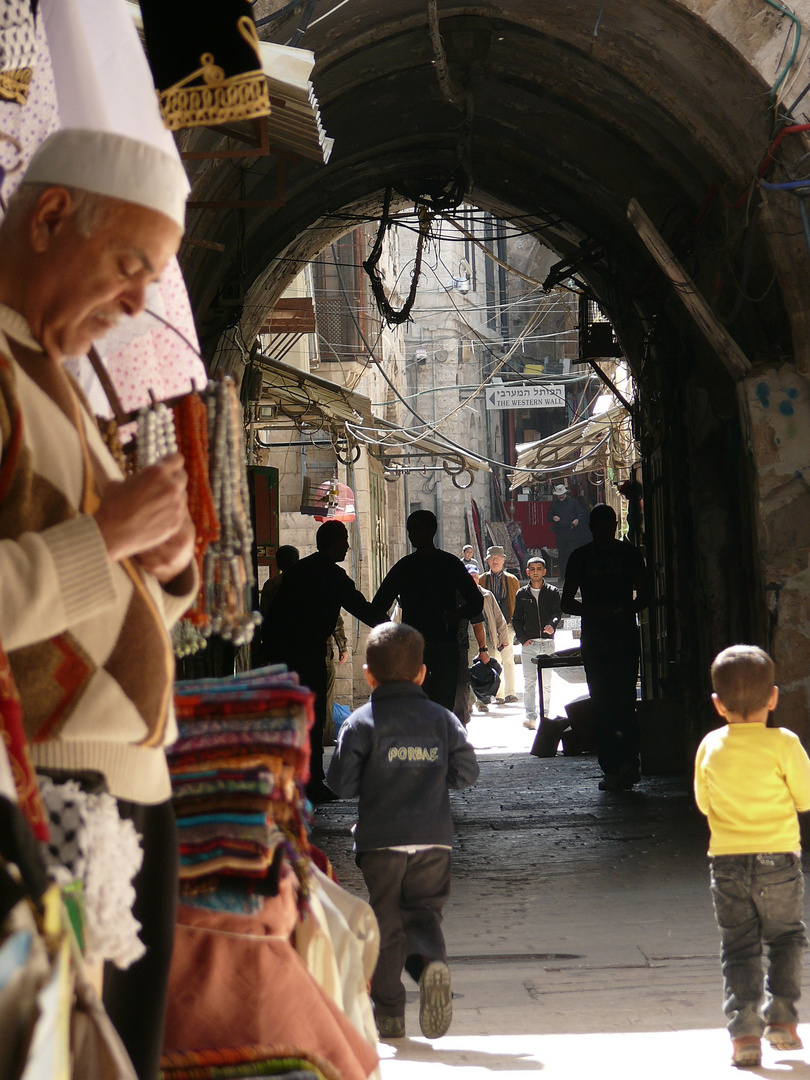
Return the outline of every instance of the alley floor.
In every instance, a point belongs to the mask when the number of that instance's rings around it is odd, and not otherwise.
[[[694,807],[686,778],[645,778],[634,792],[615,794],[598,791],[599,770],[594,757],[537,759],[528,753],[534,733],[525,729],[520,704],[474,715],[469,730],[481,763],[481,777],[473,789],[451,794],[457,835],[453,858],[453,895],[445,910],[444,924],[454,988],[454,1020],[447,1037],[430,1042],[418,1032],[418,989],[408,979],[407,1038],[380,1045],[383,1080],[472,1080],[492,1072],[506,1078],[541,1072],[546,1080],[620,1074],[626,1080],[730,1076],[729,1043],[722,1014],[718,940],[708,888],[706,823]],[[363,897],[368,896],[350,850],[356,802],[345,800],[318,809],[313,840],[328,852],[343,886]],[[765,1050],[758,1075],[810,1078],[810,1024],[802,1030],[809,1051],[788,1053]]]

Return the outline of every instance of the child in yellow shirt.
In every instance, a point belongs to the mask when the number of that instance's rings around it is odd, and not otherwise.
[[[709,818],[711,889],[721,940],[721,958],[724,981],[724,1007],[733,1044],[732,1064],[742,1068],[761,1065],[761,1036],[777,1050],[801,1050],[796,1003],[800,997],[802,956],[807,942],[802,916],[804,887],[797,811],[810,810],[810,760],[797,736],[787,729],[766,727],[768,716],[777,706],[779,688],[774,685],[774,664],[766,652],[754,646],[740,645],[722,650],[712,665],[713,704],[727,726],[708,733],[697,750],[694,787],[697,806]],[[767,981],[763,981],[762,955],[763,941],[768,954]],[[760,1012],[764,989],[766,996],[765,1009]]]

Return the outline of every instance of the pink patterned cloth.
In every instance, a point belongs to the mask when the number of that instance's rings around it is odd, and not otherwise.
[[[56,92],[49,51],[42,18],[38,16],[36,20],[37,50],[32,80],[25,106],[0,99],[0,164],[6,173],[0,186],[0,195],[5,203],[19,184],[28,162],[36,149],[45,138],[60,127],[60,123]],[[7,139],[1,136],[13,138],[20,144],[22,155]]]
[[[207,380],[205,368],[199,357],[168,327],[144,313],[132,322],[127,340],[121,340],[120,334],[100,340],[97,346],[127,413],[150,402],[150,389],[158,400],[167,400],[204,387]],[[187,292],[177,260],[172,258],[159,284],[150,290],[148,305],[175,327],[197,348],[197,337]]]

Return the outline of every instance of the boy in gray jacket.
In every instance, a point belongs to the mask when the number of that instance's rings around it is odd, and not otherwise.
[[[480,771],[464,728],[454,714],[429,699],[421,688],[427,670],[423,662],[424,641],[420,633],[406,624],[384,623],[374,628],[368,638],[364,672],[372,693],[370,702],[355,711],[342,725],[325,782],[341,799],[359,796],[358,821],[355,830],[356,860],[364,878],[380,930],[380,953],[370,989],[380,1038],[400,1038],[405,1036],[405,991],[401,977],[403,967],[420,985],[420,1029],[428,1039],[445,1035],[452,1018],[452,996],[445,943],[441,929],[442,909],[450,894],[450,866],[453,829],[448,788],[460,789],[473,785]]]

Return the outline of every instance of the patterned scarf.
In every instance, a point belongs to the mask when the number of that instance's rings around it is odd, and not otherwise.
[[[23,714],[20,700],[7,657],[0,646],[0,736],[5,745],[21,808],[37,839],[46,842],[50,837],[45,813],[23,728]]]

